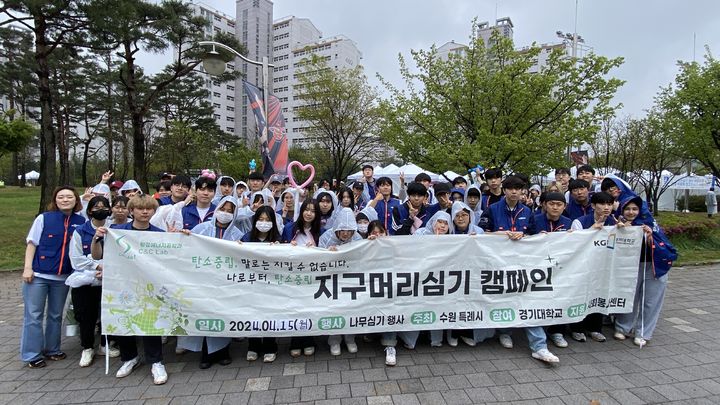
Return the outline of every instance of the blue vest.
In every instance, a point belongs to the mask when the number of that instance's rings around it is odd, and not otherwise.
[[[82,225],[76,229],[76,232],[80,234],[82,243],[82,250],[84,255],[89,255],[91,252],[91,246],[92,240],[97,230],[92,226],[90,219]]]
[[[206,214],[204,218],[200,218],[197,208],[196,204],[193,204],[183,207],[182,211],[183,223],[183,229],[192,229],[200,223],[205,222],[211,219],[217,206],[211,203],[209,209]]]
[[[539,233],[543,231],[548,232],[553,232],[566,231],[570,230],[572,222],[569,218],[561,215],[557,222],[551,222],[543,212],[539,214],[535,215],[535,220],[534,229],[532,233],[535,234]]]
[[[60,211],[43,212],[43,229],[40,240],[35,253],[32,266],[34,271],[39,273],[63,275],[72,273],[72,269],[69,254],[69,247],[73,232],[86,221],[83,217],[74,213],[69,216]]]
[[[592,213],[578,218],[577,219],[583,227],[583,229],[589,229],[595,222],[594,213]],[[609,215],[606,219],[603,225],[608,226],[616,225],[616,222],[612,216],[613,215]]]
[[[588,200],[588,205],[584,207],[579,204],[571,197],[569,202],[563,215],[567,216],[571,220],[577,219],[585,215],[591,214],[595,213],[591,205]]]
[[[135,230],[132,226],[133,222],[127,222],[129,223],[121,224],[115,224],[111,225],[111,228],[115,229],[126,230]],[[164,232],[163,230],[149,223],[150,227],[148,229],[142,230],[140,231],[143,231]]]
[[[502,197],[500,201],[489,206],[490,213],[493,223],[493,228],[490,232],[503,231],[510,231],[527,233],[531,224],[532,214],[530,209],[523,204],[518,202],[514,210],[510,211],[506,203],[505,197]]]
[[[393,197],[392,197],[386,202],[384,199],[376,203],[375,209],[378,215],[378,219],[385,227],[389,235],[395,234],[391,229],[392,219],[392,215],[393,209],[401,204],[399,200]]]

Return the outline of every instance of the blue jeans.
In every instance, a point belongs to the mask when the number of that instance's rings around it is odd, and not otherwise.
[[[34,276],[32,283],[22,283],[22,287],[24,307],[24,318],[20,344],[21,360],[25,362],[30,362],[41,359],[46,355],[60,354],[61,331],[63,311],[68,294],[69,288],[63,281],[49,280]],[[44,317],[45,307],[47,302],[47,313]],[[43,332],[43,320],[46,326]]]

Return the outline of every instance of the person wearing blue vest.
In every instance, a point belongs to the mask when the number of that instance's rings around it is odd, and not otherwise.
[[[613,226],[618,224],[617,218],[613,214],[614,199],[612,195],[606,192],[599,192],[593,194],[590,200],[593,208],[593,213],[580,217],[572,222],[571,229],[575,230],[590,229],[602,229],[603,226]],[[585,342],[586,338],[585,331],[589,331],[591,339],[599,342],[603,342],[607,339],[602,333],[602,321],[603,315],[599,313],[588,314],[582,321],[570,325],[571,332],[571,337],[578,342]]]
[[[590,198],[592,194],[589,189],[589,184],[584,180],[573,179],[569,183],[569,197],[567,201],[567,206],[563,215],[567,217],[572,221],[584,215],[592,214],[592,206],[590,202]]]
[[[146,194],[138,194],[129,199],[128,208],[133,220],[124,224],[112,224],[111,229],[157,232],[165,232],[161,229],[151,224],[150,220],[159,206],[157,200]],[[162,345],[162,338],[158,336],[142,336],[146,364],[151,364],[151,372],[154,384],[159,385],[167,383],[168,376],[163,364]],[[116,374],[116,378],[124,378],[131,374],[140,364],[140,359],[138,354],[136,336],[116,336],[119,345],[122,364]],[[98,227],[96,231],[91,244],[92,259],[99,260],[103,258],[104,238],[107,232],[107,227]]]
[[[556,192],[542,193],[542,205],[543,211],[535,215],[534,226],[530,234],[536,234],[554,232],[564,232],[570,230],[572,221],[562,214],[566,207],[566,202],[565,197],[560,193]],[[551,325],[546,329],[550,339],[556,347],[565,348],[568,344],[564,337],[564,333],[568,326],[564,324],[560,325]]]
[[[191,182],[190,178],[184,175],[175,175],[170,181],[170,192],[171,192],[170,196],[163,197],[159,199],[159,206],[168,205],[173,205],[179,202],[184,201],[188,194],[190,190],[191,186]]]
[[[638,220],[642,204],[641,197],[630,197],[621,201],[620,208],[622,215],[621,222],[617,226],[642,225],[645,237],[640,260],[638,279],[632,313],[615,314],[615,328],[614,339],[623,340],[632,332],[634,333],[633,344],[642,347],[651,339],[662,309],[668,278],[668,272],[672,265],[673,261],[677,260],[677,252],[660,227],[656,225],[652,228]]]
[[[377,191],[374,198],[368,202],[368,206],[372,207],[377,211],[378,219],[391,235],[395,234],[391,226],[392,224],[392,211],[401,204],[399,199],[397,199],[393,193],[393,187],[392,180],[387,177],[381,177],[375,182]]]
[[[62,315],[68,292],[68,287],[64,281],[72,271],[69,255],[70,241],[75,230],[85,222],[84,218],[75,212],[83,210],[78,193],[71,186],[63,186],[55,189],[47,211],[36,217],[26,239],[26,246],[22,289],[24,308],[24,314],[20,346],[21,360],[31,368],[41,368],[46,366],[44,358],[56,361],[68,357],[60,350]]]
[[[429,217],[427,214],[427,209],[424,203],[427,195],[427,190],[425,186],[418,182],[410,182],[407,188],[408,200],[393,209],[391,226],[392,234],[399,235],[411,235],[418,229],[424,227]]]
[[[519,240],[527,234],[531,233],[535,226],[534,217],[530,209],[520,202],[523,197],[523,193],[526,183],[520,175],[510,175],[502,183],[504,197],[484,211],[479,225],[487,232],[506,235],[511,240]],[[524,329],[534,358],[549,363],[557,363],[560,359],[547,349],[546,336],[543,327],[529,327]],[[500,345],[509,349],[513,347],[512,338],[508,329],[498,329]]]
[[[110,214],[110,202],[104,196],[96,196],[89,201],[86,210],[86,214],[90,219],[77,229],[72,238],[69,252],[74,274],[79,273],[86,275],[84,285],[78,286],[73,285],[71,293],[74,315],[80,329],[80,341],[83,348],[79,364],[80,368],[91,366],[95,352],[95,330],[100,313],[100,307],[102,291],[101,283],[103,267],[102,261],[93,259],[91,253],[92,240],[98,228],[106,225],[106,221]],[[118,349],[110,347],[107,354],[111,357],[117,357],[121,354]],[[100,339],[100,354],[106,354],[106,339]]]
[[[192,229],[199,224],[210,220],[216,207],[212,202],[215,195],[216,183],[214,179],[207,177],[201,177],[196,180],[194,197],[195,201],[182,208],[183,229]]]
[[[480,203],[480,211],[484,211],[491,205],[497,202],[499,202],[503,195],[501,186],[502,182],[502,170],[497,168],[490,168],[485,171],[483,175],[488,187],[487,192],[483,194]]]

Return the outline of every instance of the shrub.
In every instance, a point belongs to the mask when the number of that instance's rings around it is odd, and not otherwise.
[[[689,196],[688,207],[689,211],[694,212],[706,212],[707,208],[705,204],[705,196],[695,195]],[[685,200],[684,196],[676,199],[676,207],[678,211],[683,211],[685,208]],[[716,197],[720,202],[720,199],[717,195]]]

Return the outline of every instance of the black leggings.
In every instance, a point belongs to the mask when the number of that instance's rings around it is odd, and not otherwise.
[[[83,349],[89,349],[94,348],[95,329],[98,321],[100,309],[100,304],[102,291],[102,287],[98,286],[83,286],[76,288],[72,288],[71,293],[74,315],[79,325],[80,333],[80,338]]]

